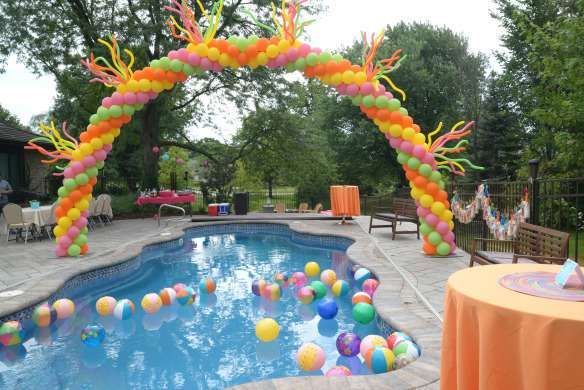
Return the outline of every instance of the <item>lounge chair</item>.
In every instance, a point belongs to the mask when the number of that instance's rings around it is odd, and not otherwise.
[[[315,213],[317,214],[321,212],[323,208],[323,207],[322,203],[317,203],[313,210],[312,210],[307,211],[311,213]]]
[[[306,213],[311,212],[308,209],[309,206],[308,203],[302,202],[304,203],[300,203],[298,209],[298,213]]]
[[[25,233],[25,245],[28,240],[28,234],[30,230],[31,236],[34,234],[34,224],[30,222],[25,222],[24,219],[21,206],[11,203],[5,205],[3,209],[3,213],[6,224],[6,233],[7,237],[6,240],[8,243],[11,230],[12,231],[16,231],[16,234],[22,234],[23,229]]]
[[[284,203],[277,203],[275,206],[275,212],[278,213],[284,213],[286,212],[285,205]]]

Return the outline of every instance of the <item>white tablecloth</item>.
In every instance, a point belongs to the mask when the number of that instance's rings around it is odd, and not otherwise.
[[[22,211],[24,222],[30,223],[34,223],[35,225],[39,227],[47,225],[51,220],[51,205],[47,206],[42,206],[36,209],[30,208],[23,208]]]

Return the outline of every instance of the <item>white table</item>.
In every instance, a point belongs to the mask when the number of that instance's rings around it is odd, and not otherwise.
[[[29,207],[22,209],[23,218],[25,223],[31,223],[35,224],[39,228],[43,226],[48,225],[52,219],[51,216],[51,205],[47,206],[42,206],[38,208],[34,209]]]

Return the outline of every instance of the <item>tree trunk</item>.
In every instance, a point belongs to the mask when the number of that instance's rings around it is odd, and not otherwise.
[[[159,103],[153,101],[145,106],[143,120],[143,135],[142,139],[143,143],[143,167],[142,186],[145,188],[159,188],[158,176],[159,168],[159,163],[158,156],[152,152],[152,148],[159,145],[160,137],[160,113],[158,107]]]
[[[271,200],[273,197],[273,178],[269,177],[271,178],[268,178],[268,196]]]

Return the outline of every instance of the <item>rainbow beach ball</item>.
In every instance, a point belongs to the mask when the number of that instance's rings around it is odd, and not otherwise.
[[[168,288],[164,288],[159,292],[159,296],[164,306],[169,306],[173,304],[175,302],[176,298],[176,291],[172,288],[170,288],[166,287]]]
[[[392,333],[388,336],[387,341],[388,348],[392,349],[392,350],[396,348],[399,344],[405,341],[412,341],[411,337],[406,334],[402,332],[397,331]]]
[[[365,303],[370,304],[372,303],[372,299],[370,295],[364,292],[358,292],[353,295],[352,300],[352,304],[355,305],[359,303]]]
[[[261,279],[260,280],[256,280],[252,282],[252,293],[256,296],[262,296],[262,294],[267,284],[265,280]]]
[[[339,353],[343,356],[351,357],[357,355],[360,351],[361,339],[357,334],[350,332],[345,332],[340,334],[337,338],[336,342],[336,346]]]
[[[326,356],[324,350],[319,346],[313,343],[306,343],[301,346],[297,352],[296,357],[299,366],[302,370],[307,371],[313,371],[320,370],[324,364]]]
[[[327,289],[324,283],[314,280],[316,281],[311,282],[310,285],[314,290],[316,294],[315,296],[315,300],[317,300],[321,299],[325,297],[327,293]]]
[[[336,377],[351,376],[352,374],[350,370],[346,367],[341,365],[337,366],[334,366],[327,371],[325,375],[327,377]]]
[[[361,288],[364,281],[371,278],[372,276],[371,272],[366,268],[359,268],[355,273],[354,278],[358,287]]]
[[[216,289],[216,285],[215,281],[211,278],[207,277],[207,278],[201,280],[199,284],[199,289],[202,294],[210,294],[214,293]]]
[[[113,313],[115,318],[119,320],[126,320],[132,317],[135,311],[135,306],[133,302],[128,299],[122,299],[117,302]]]
[[[420,354],[420,350],[418,346],[413,342],[409,340],[406,340],[401,342],[396,346],[392,350],[397,359],[398,358],[403,356],[410,362],[411,362],[419,358]]]
[[[282,272],[284,273],[277,273],[274,278],[275,282],[282,287],[287,287],[289,283],[289,274],[286,272]]]
[[[24,331],[19,321],[7,321],[0,326],[0,344],[6,347],[17,345],[22,343],[24,336]]]
[[[306,276],[303,272],[294,272],[291,278],[290,283],[297,287],[301,287],[305,286],[308,282],[308,280]]]
[[[361,288],[362,288],[363,292],[364,292],[373,297],[374,294],[379,285],[379,282],[375,279],[371,278],[364,281]]]
[[[332,285],[331,290],[334,296],[339,297],[341,297],[347,295],[349,291],[349,286],[347,282],[343,280],[338,280]]]
[[[312,287],[308,286],[304,286],[298,290],[297,295],[298,300],[303,304],[307,305],[313,302],[316,295],[315,291]]]
[[[181,290],[187,287],[184,283],[177,283],[173,286],[173,290],[174,289],[176,293]]]
[[[383,347],[388,348],[386,340],[382,337],[378,335],[369,335],[361,340],[360,349],[360,354],[364,359],[368,351],[377,347]]]
[[[176,293],[176,298],[180,305],[191,305],[193,304],[196,297],[195,291],[190,287],[186,287]]]
[[[280,284],[279,286],[276,282],[265,287],[262,296],[264,298],[271,301],[276,301],[280,299],[281,295],[281,291]]]
[[[68,299],[64,298],[56,301],[52,304],[53,309],[57,312],[57,316],[60,321],[69,317],[75,312],[75,307],[74,302]]]
[[[100,316],[105,317],[110,316],[113,314],[117,301],[116,299],[110,296],[104,296],[97,300],[95,305],[96,311]]]
[[[365,361],[368,367],[376,374],[389,372],[389,371],[393,370],[395,359],[393,352],[388,348],[380,346],[372,349],[368,350],[365,356]]]
[[[35,308],[32,317],[33,321],[38,327],[43,328],[47,327],[57,320],[57,312],[47,304],[43,304]]]
[[[159,311],[162,305],[162,301],[159,295],[155,293],[148,293],[142,298],[141,302],[141,306],[144,311],[149,314],[153,314]]]
[[[102,325],[95,323],[97,324],[89,324],[84,327],[81,332],[80,336],[82,343],[88,347],[92,348],[96,348],[102,343],[105,338],[106,332]]]
[[[325,269],[321,274],[320,278],[321,282],[328,286],[332,286],[336,281],[337,279],[335,271],[334,271],[330,269]]]
[[[305,264],[304,272],[307,277],[312,278],[316,277],[319,275],[320,271],[320,267],[318,263],[313,261]]]

